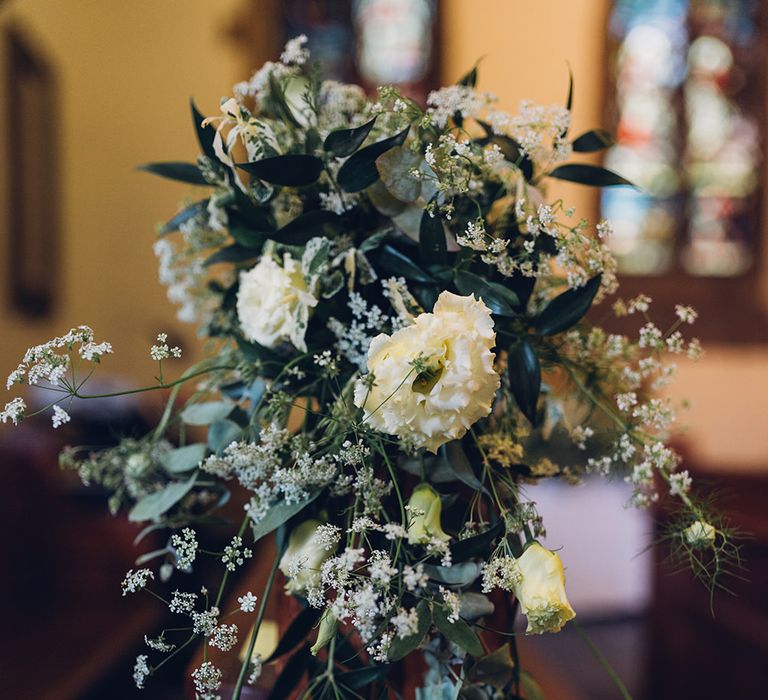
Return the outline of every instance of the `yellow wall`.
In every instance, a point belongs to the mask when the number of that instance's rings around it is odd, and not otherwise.
[[[4,3],[0,12],[0,29],[15,24],[54,62],[59,78],[60,122],[50,126],[59,130],[61,147],[62,241],[56,314],[49,321],[31,322],[10,312],[7,298],[3,298],[0,319],[0,370],[10,370],[26,347],[83,322],[93,326],[99,338],[113,342],[116,352],[105,368],[149,381],[154,367],[146,359],[150,343],[160,329],[190,335],[189,329],[177,322],[157,278],[152,246],[155,225],[174,213],[178,200],[191,189],[135,171],[136,165],[153,160],[188,160],[196,157],[197,148],[188,110],[188,98],[194,95],[203,112],[215,113],[220,96],[227,94],[241,68],[227,35],[236,0],[21,0]],[[2,269],[6,269],[5,220],[0,218]],[[0,182],[0,210],[5,210],[6,182]],[[3,123],[0,129],[14,128]]]

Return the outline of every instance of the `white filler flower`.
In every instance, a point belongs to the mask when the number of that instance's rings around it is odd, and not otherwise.
[[[311,292],[304,278],[300,262],[285,253],[282,266],[268,253],[249,271],[241,272],[237,303],[237,310],[241,328],[246,338],[269,348],[274,347],[282,341],[288,340],[299,350],[306,351],[305,335],[310,309],[317,305],[317,299]]]
[[[358,382],[355,391],[355,404],[364,409],[366,422],[381,431],[401,437],[418,447],[425,447],[434,453],[444,443],[461,437],[479,419],[489,414],[494,396],[500,385],[500,377],[493,367],[495,336],[490,309],[472,295],[465,297],[445,291],[440,294],[432,313],[424,313],[415,318],[414,323],[390,335],[380,334],[372,340],[368,354],[368,369],[371,375]]]

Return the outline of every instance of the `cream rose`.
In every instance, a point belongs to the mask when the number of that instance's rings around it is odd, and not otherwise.
[[[322,524],[319,520],[308,520],[303,522],[291,531],[287,547],[279,563],[280,570],[287,578],[285,589],[286,593],[305,595],[309,589],[318,587],[321,579],[321,571],[323,563],[335,553],[336,547],[327,548],[318,540],[317,531]]]
[[[299,350],[306,351],[305,334],[311,308],[317,306],[317,299],[307,285],[300,262],[285,253],[282,266],[270,254],[265,254],[251,270],[241,272],[237,303],[238,318],[245,338],[269,348],[274,347],[282,341],[289,341]]]
[[[381,334],[372,339],[368,354],[369,378],[360,379],[355,389],[355,404],[364,409],[364,420],[376,429],[407,439],[417,447],[425,447],[434,453],[444,443],[461,437],[479,419],[489,414],[494,396],[500,385],[500,377],[493,367],[495,336],[490,310],[473,296],[459,296],[445,291],[440,294],[432,313],[423,313],[415,318],[413,324],[397,331],[391,335]]]
[[[527,634],[540,634],[544,632],[558,632],[565,623],[575,617],[575,613],[566,597],[564,568],[558,555],[537,543],[533,543],[527,547],[522,555],[517,561],[517,568],[520,575],[513,586],[522,610],[528,619]]]

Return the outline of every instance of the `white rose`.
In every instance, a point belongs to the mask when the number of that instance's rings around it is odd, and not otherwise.
[[[380,334],[372,340],[368,354],[368,368],[373,380],[372,387],[364,380],[359,381],[355,389],[355,404],[364,409],[366,422],[381,431],[408,439],[417,447],[425,447],[434,453],[444,443],[461,437],[479,419],[490,414],[493,399],[500,385],[500,377],[493,367],[495,338],[491,313],[484,303],[473,296],[463,297],[445,291],[440,294],[432,313],[423,313],[415,318],[413,324],[390,335]]]
[[[280,570],[287,578],[285,589],[286,593],[305,595],[309,589],[315,588],[320,584],[322,564],[335,553],[336,547],[327,548],[317,539],[317,529],[323,524],[317,520],[308,520],[303,522],[291,531],[287,547],[279,563]]]
[[[299,350],[306,351],[305,335],[310,309],[317,305],[317,299],[310,290],[305,280],[300,263],[285,253],[282,266],[269,254],[264,254],[252,270],[241,272],[237,303],[238,318],[245,338],[269,348],[275,347],[281,341],[288,340]]]
[[[516,560],[519,577],[514,586],[515,593],[520,603],[522,611],[528,618],[526,633],[540,634],[544,632],[558,632],[566,622],[574,618],[575,614],[566,596],[564,568],[558,555],[537,543],[533,543],[527,547],[520,558]]]
[[[684,538],[687,543],[695,547],[706,547],[711,545],[716,539],[716,528],[706,521],[698,520],[694,522],[683,531]]]

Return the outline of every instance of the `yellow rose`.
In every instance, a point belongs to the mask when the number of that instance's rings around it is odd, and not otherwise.
[[[520,603],[522,611],[528,618],[527,634],[540,634],[544,632],[558,632],[566,622],[574,618],[575,614],[566,597],[564,568],[558,555],[537,543],[533,543],[527,547],[521,557],[516,560],[520,577],[514,586],[515,593]]]
[[[405,438],[416,447],[425,447],[434,453],[445,442],[461,438],[476,421],[490,413],[493,400],[500,384],[500,378],[494,367],[495,332],[490,310],[472,295],[465,297],[445,291],[440,294],[432,313],[421,313],[412,324],[390,335],[380,334],[371,341],[368,354],[368,369],[372,376],[373,384],[362,379],[356,386],[354,399],[357,406],[363,408],[365,422],[383,432]]]
[[[317,530],[323,523],[317,520],[307,520],[297,526],[290,534],[288,545],[279,563],[280,570],[287,578],[285,589],[286,593],[305,595],[309,589],[317,587],[320,583],[322,564],[334,554],[337,546],[325,547],[318,541]]]
[[[408,502],[408,511],[416,515],[409,515],[408,526],[408,540],[410,544],[425,544],[434,539],[445,541],[451,538],[442,530],[440,519],[441,515],[441,502],[439,494],[427,483],[422,483],[415,488]]]

